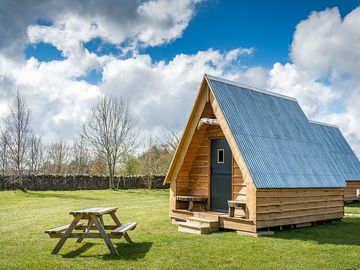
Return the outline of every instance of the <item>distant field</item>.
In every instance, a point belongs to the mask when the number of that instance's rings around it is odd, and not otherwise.
[[[346,207],[347,217],[340,223],[331,224],[308,228],[276,232],[274,237],[266,238],[256,238],[238,235],[234,232],[229,231],[208,235],[194,235],[177,232],[177,226],[172,225],[168,217],[168,190],[129,190],[125,191],[83,191],[61,192],[32,192],[26,193],[8,191],[0,192],[0,269],[360,269],[360,202]],[[76,244],[74,239],[69,239],[58,256],[49,254],[58,240],[48,238],[44,231],[52,227],[69,223],[72,217],[67,214],[71,210],[91,207],[94,206],[119,206],[118,214],[123,221],[138,221],[137,230],[129,232],[135,244],[128,244],[122,239],[114,241],[121,257],[112,257],[101,239],[85,239],[82,244]]]

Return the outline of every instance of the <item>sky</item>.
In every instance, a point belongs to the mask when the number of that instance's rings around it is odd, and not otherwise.
[[[297,98],[309,118],[338,125],[356,152],[360,150],[360,50],[360,0],[334,1],[310,1],[261,0],[245,1],[215,0],[194,0],[106,1],[90,0],[86,2],[79,0],[70,1],[38,0],[26,1],[0,0],[0,119],[4,119],[9,112],[8,106],[18,88],[24,95],[33,113],[32,128],[48,142],[64,137],[69,141],[73,138],[80,123],[86,119],[90,109],[99,96],[104,93],[120,96],[129,104],[131,111],[138,119],[138,128],[142,138],[159,135],[164,128],[183,127],[188,117],[204,72]]]

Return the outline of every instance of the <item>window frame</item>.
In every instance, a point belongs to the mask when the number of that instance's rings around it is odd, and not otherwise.
[[[224,164],[225,162],[225,151],[222,147],[222,149],[217,149],[217,163],[220,164]],[[220,161],[220,152],[222,152],[222,161]]]

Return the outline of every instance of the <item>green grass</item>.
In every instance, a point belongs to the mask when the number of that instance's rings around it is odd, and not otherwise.
[[[258,238],[238,235],[234,232],[226,231],[209,235],[194,235],[177,232],[177,226],[171,224],[168,214],[168,190],[129,190],[127,191],[84,191],[62,192],[30,192],[26,194],[19,191],[13,192],[0,192],[0,269],[360,269],[360,203],[354,204],[346,207],[346,213],[351,215],[339,223],[324,225],[308,228],[276,232],[274,237]],[[72,217],[68,215],[68,211],[95,206],[119,206],[118,214],[123,222],[138,221],[138,227],[130,234],[135,243],[129,245],[122,239],[113,239],[121,257],[112,257],[101,239],[85,239],[82,244],[76,244],[74,239],[69,239],[57,256],[49,254],[58,240],[48,238],[44,231],[52,227],[69,223]]]

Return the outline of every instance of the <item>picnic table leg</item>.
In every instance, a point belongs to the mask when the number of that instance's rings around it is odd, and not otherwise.
[[[119,256],[119,254],[117,250],[115,248],[109,237],[106,232],[100,220],[97,216],[91,215],[91,218],[98,230],[100,234],[104,240],[107,246],[112,254],[115,255]]]
[[[120,221],[114,212],[112,213],[110,213],[110,215],[113,220],[117,226],[121,226],[122,225]],[[123,233],[123,235],[125,239],[128,243],[133,243],[133,242],[127,232]]]
[[[83,235],[79,237],[77,241],[75,242],[80,243],[81,243],[85,237],[87,232],[89,232],[91,227],[93,223],[92,219],[90,217],[87,225],[87,226],[83,231]]]
[[[70,224],[68,228],[62,236],[61,238],[55,247],[52,252],[52,254],[57,254],[60,250],[73,230],[80,220],[82,216],[83,215],[76,215],[73,220],[71,224]]]

